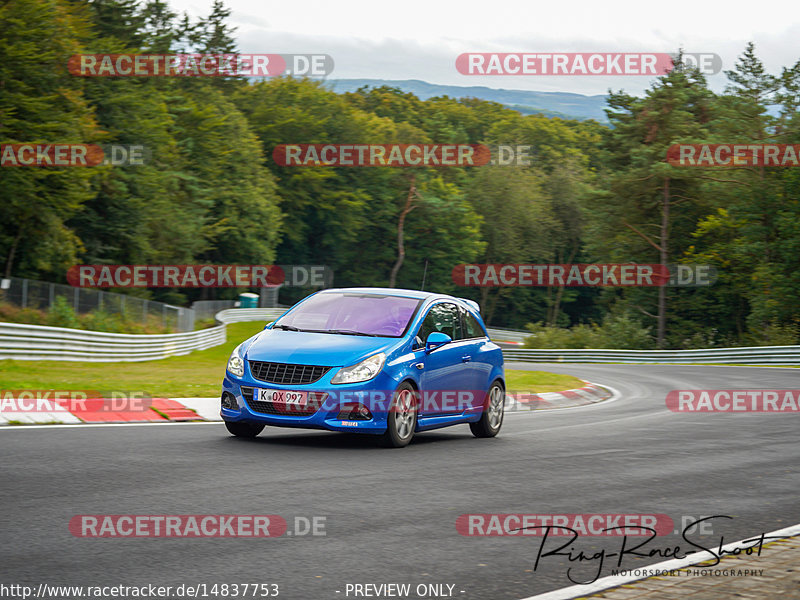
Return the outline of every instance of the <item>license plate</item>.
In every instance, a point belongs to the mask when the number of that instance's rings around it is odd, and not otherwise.
[[[256,388],[257,400],[260,401],[284,404],[290,406],[304,407],[307,405],[308,393],[304,391],[278,390],[272,389],[264,389]]]

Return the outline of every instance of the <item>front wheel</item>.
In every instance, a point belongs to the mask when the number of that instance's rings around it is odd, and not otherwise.
[[[242,422],[230,422],[226,421],[225,425],[228,431],[234,436],[248,438],[254,438],[266,427],[262,424],[256,424],[240,421]]]
[[[479,421],[469,424],[472,432],[475,437],[482,438],[487,438],[496,436],[502,425],[504,415],[505,391],[499,383],[494,382],[488,393],[488,400],[487,405]]]
[[[385,446],[397,448],[408,446],[413,436],[416,427],[418,407],[415,388],[407,382],[400,385],[396,391],[387,418],[387,430],[381,438]]]

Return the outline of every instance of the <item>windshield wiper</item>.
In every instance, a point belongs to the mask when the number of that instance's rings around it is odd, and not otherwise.
[[[314,332],[325,333],[337,334],[346,335],[351,335],[373,337],[380,337],[375,334],[368,333],[351,330],[336,329],[338,330],[319,330]]]
[[[282,325],[277,325],[273,326],[273,329],[281,329],[289,331],[306,331],[290,325],[286,325],[280,324]]]

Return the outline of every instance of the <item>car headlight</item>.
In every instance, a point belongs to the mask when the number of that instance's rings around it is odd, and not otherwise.
[[[244,343],[242,343],[235,348],[231,354],[227,366],[227,371],[236,376],[241,377],[244,375],[244,360],[240,353],[242,347]]]
[[[332,384],[339,384],[363,382],[373,378],[380,372],[384,365],[386,356],[384,353],[379,353],[369,357],[361,362],[355,365],[343,368],[335,375],[331,381]]]

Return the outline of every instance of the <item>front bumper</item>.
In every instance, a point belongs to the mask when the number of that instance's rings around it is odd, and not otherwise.
[[[383,371],[369,381],[353,384],[334,385],[329,382],[340,369],[333,367],[317,382],[304,385],[283,385],[268,383],[255,379],[250,372],[248,364],[243,377],[239,378],[226,371],[222,386],[222,392],[232,394],[235,399],[235,408],[221,407],[220,414],[223,420],[231,422],[244,421],[275,426],[320,429],[375,434],[383,434],[387,428],[388,407],[391,400],[391,395],[400,383]],[[243,392],[242,387],[279,390],[304,391],[324,398],[319,402],[320,407],[311,414],[270,414],[257,403],[248,400],[249,394]],[[359,403],[370,411],[370,418],[350,419],[347,414]]]

